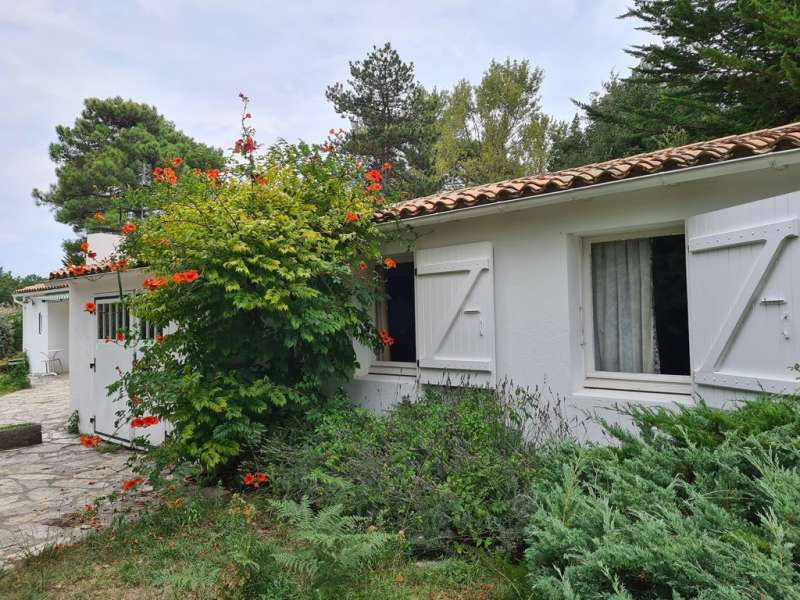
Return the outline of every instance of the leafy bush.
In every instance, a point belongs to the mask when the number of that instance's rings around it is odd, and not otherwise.
[[[15,344],[13,325],[9,317],[0,316],[0,358],[6,357],[14,353],[16,349]]]
[[[533,495],[536,510],[531,521],[527,559],[534,596],[556,599],[757,598],[800,598],[800,512],[800,406],[795,398],[759,397],[730,412],[700,404],[673,412],[640,406],[627,410],[638,430],[637,436],[615,427],[607,427],[619,442],[619,447],[587,449],[564,447],[550,457],[540,479],[534,482]]]
[[[126,375],[120,386],[136,401],[131,410],[133,416],[149,413],[168,420],[176,428],[168,443],[180,459],[198,461],[210,469],[234,463],[245,442],[254,441],[270,422],[288,413],[305,411],[324,400],[324,385],[349,379],[356,365],[353,338],[372,345],[375,341],[369,309],[377,289],[378,274],[365,265],[379,260],[382,235],[371,219],[379,199],[377,182],[369,185],[361,166],[328,147],[279,143],[257,158],[251,128],[245,127],[227,171],[193,172],[174,159],[172,167],[157,168],[154,186],[135,192],[126,202],[155,209],[143,222],[126,226],[126,252],[130,259],[147,265],[152,276],[144,285],[149,290],[132,299],[134,313],[159,327],[173,327],[160,343],[149,343],[138,365]]]
[[[394,530],[404,530],[412,550],[421,555],[444,554],[475,546],[515,551],[522,547],[523,531],[529,517],[527,492],[537,473],[538,455],[569,436],[567,424],[561,415],[559,401],[547,401],[539,390],[531,393],[505,385],[493,391],[464,388],[441,388],[430,390],[418,402],[402,402],[386,418],[346,405],[312,418],[313,429],[307,436],[298,438],[297,430],[266,436],[256,451],[256,458],[245,463],[245,469],[266,471],[271,491],[281,496],[298,499],[307,495],[316,506],[342,505],[348,513],[361,515]]]
[[[18,364],[12,365],[4,365],[0,370],[0,394],[8,393],[30,387],[30,383],[28,378],[29,368],[26,359]]]
[[[315,514],[307,500],[297,503],[289,500],[273,501],[272,505],[276,511],[277,518],[283,523],[288,540],[287,546],[276,550],[272,556],[277,564],[299,579],[298,588],[314,590],[316,597],[329,598],[336,590],[343,589],[346,584],[364,577],[371,563],[384,556],[398,540],[398,536],[378,531],[373,527],[365,528],[365,519],[343,514],[342,505],[329,506]]]

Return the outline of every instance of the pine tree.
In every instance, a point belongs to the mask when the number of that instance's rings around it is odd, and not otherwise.
[[[221,151],[197,142],[177,129],[157,111],[155,107],[116,97],[107,99],[89,98],[84,101],[84,108],[72,127],[59,125],[56,129],[58,141],[49,146],[50,159],[56,164],[57,182],[46,191],[34,189],[33,195],[37,202],[52,208],[58,221],[71,225],[76,232],[94,225],[92,217],[96,212],[103,212],[114,206],[113,198],[126,189],[138,187],[148,183],[153,167],[180,156],[187,165],[204,169],[221,167],[223,162]],[[68,241],[64,246],[68,251],[72,247]]]
[[[441,106],[441,93],[426,91],[415,78],[413,63],[405,63],[389,42],[382,47],[374,47],[364,60],[350,62],[350,77],[346,84],[336,83],[327,88],[326,97],[333,105],[336,112],[350,121],[351,129],[346,135],[344,150],[361,158],[369,168],[380,168],[385,163],[392,163],[391,175],[385,180],[386,192],[427,193],[438,187],[430,178],[432,169],[431,150],[436,134],[435,126]]]

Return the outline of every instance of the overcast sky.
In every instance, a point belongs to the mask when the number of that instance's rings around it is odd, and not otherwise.
[[[276,138],[321,140],[330,127],[344,126],[323,96],[327,85],[348,78],[348,61],[363,58],[373,45],[390,41],[404,60],[414,62],[418,79],[427,87],[448,88],[464,77],[476,83],[492,58],[528,59],[546,71],[541,100],[546,113],[569,119],[575,112],[569,98],[586,99],[613,70],[624,75],[633,62],[623,49],[644,39],[635,21],[616,19],[626,9],[626,0],[417,0],[400,2],[306,1],[106,0],[5,0],[0,21],[0,266],[17,274],[45,274],[60,264],[60,241],[72,234],[70,228],[56,222],[47,208],[37,207],[29,194],[34,187],[45,188],[54,181],[54,167],[47,154],[57,124],[72,124],[86,97],[121,96],[152,105],[194,139],[226,148],[237,135],[238,91],[249,94],[259,142],[268,142]]]

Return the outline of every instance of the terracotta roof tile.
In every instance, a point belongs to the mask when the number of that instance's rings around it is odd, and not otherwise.
[[[83,270],[76,271],[67,267],[63,267],[53,271],[49,275],[49,279],[64,279],[72,277],[98,274],[111,272],[112,261],[104,260],[92,265],[85,265]]]
[[[26,286],[15,291],[15,294],[23,294],[41,292],[67,288],[69,284],[64,281],[44,281]]]
[[[397,218],[404,219],[481,205],[588,186],[650,174],[791,149],[800,148],[800,122],[783,126],[670,148],[576,168],[451,191],[445,191],[430,196],[401,201],[375,213],[375,220],[379,222]]]

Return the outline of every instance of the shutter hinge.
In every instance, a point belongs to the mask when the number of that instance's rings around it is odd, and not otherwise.
[[[417,267],[414,267],[414,275],[416,276],[418,275],[418,271]]]
[[[96,359],[95,359],[89,364],[89,368],[94,371],[96,371]]]

